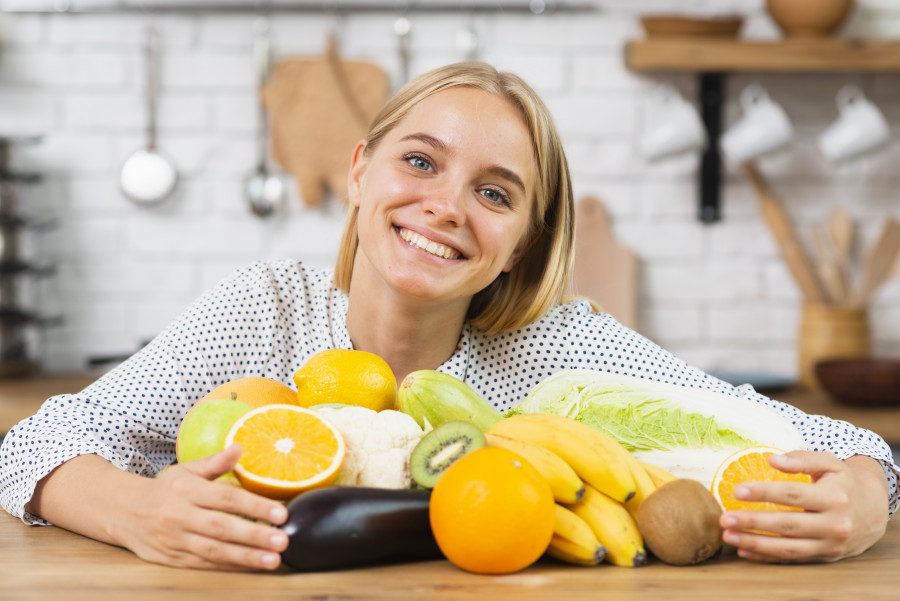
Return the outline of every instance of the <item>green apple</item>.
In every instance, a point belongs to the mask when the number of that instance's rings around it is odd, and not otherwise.
[[[195,405],[183,419],[177,435],[176,444],[176,457],[179,463],[190,461],[207,457],[223,450],[225,438],[232,425],[244,414],[254,408],[250,404],[232,399],[214,399]]]

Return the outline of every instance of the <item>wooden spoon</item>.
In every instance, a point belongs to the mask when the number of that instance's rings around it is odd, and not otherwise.
[[[812,224],[810,228],[815,247],[815,253],[818,271],[828,295],[833,302],[840,305],[846,304],[848,298],[848,293],[840,266],[834,248],[830,246],[823,229],[816,224]]]
[[[754,187],[760,202],[760,211],[766,221],[786,263],[806,302],[821,303],[825,300],[824,295],[809,257],[800,242],[788,215],[781,203],[772,193],[767,183],[753,163],[747,162],[744,166],[744,170]]]
[[[854,235],[854,223],[853,219],[847,211],[842,207],[837,207],[831,212],[828,223],[828,230],[835,247],[841,255],[848,258],[851,252]]]
[[[879,236],[868,255],[863,268],[862,280],[855,304],[862,307],[870,300],[876,289],[889,278],[900,253],[900,222],[893,218],[887,218]]]
[[[832,245],[836,251],[836,258],[845,289],[850,289],[852,283],[851,256],[855,233],[855,224],[853,219],[844,207],[836,207],[829,216],[828,225],[828,236]]]

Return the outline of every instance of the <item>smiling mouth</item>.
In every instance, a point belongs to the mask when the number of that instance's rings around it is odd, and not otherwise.
[[[452,248],[429,239],[417,233],[405,228],[398,228],[400,237],[411,246],[415,247],[435,256],[450,260],[455,260],[462,257],[461,253]]]

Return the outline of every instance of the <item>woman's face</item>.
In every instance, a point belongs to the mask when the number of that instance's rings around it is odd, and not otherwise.
[[[431,301],[464,303],[491,283],[502,271],[509,271],[528,246],[525,234],[534,202],[536,169],[530,137],[522,115],[505,99],[480,90],[457,87],[435,93],[415,106],[380,142],[373,152],[363,153],[363,143],[355,151],[350,171],[349,200],[359,208],[358,230],[360,243],[354,274],[358,268],[397,291]]]

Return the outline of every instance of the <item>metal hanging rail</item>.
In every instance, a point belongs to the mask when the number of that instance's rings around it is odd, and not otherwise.
[[[418,1],[342,2],[338,0],[277,1],[199,2],[156,1],[74,0],[0,0],[0,12],[26,14],[48,14],[152,13],[157,14],[190,13],[197,14],[248,13],[264,12],[269,13],[391,13],[404,12],[411,13],[524,13],[537,14],[580,13],[597,12],[598,8],[592,3],[575,3],[553,0],[532,0],[496,2],[474,0],[453,2],[424,0]]]

